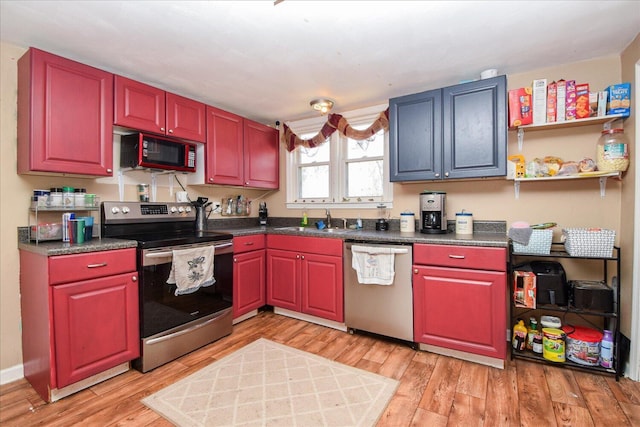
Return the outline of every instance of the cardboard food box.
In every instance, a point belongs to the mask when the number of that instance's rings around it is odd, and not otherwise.
[[[585,83],[576,85],[576,108],[575,113],[576,119],[589,118],[590,114],[589,84]]]
[[[565,113],[565,118],[567,121],[576,119],[576,86],[574,80],[570,80],[566,82],[566,90]]]
[[[563,78],[557,81],[557,86],[556,90],[557,94],[556,113],[556,119],[558,122],[562,122],[566,120],[566,82]]]
[[[547,79],[538,79],[533,81],[532,89],[533,115],[533,124],[542,124],[546,123],[546,110],[547,102],[546,104],[547,88]]]
[[[590,92],[589,95],[589,101],[590,117],[597,117],[598,97],[599,93],[597,92]]]
[[[597,115],[599,117],[606,116],[607,104],[608,97],[608,93],[605,89],[605,91],[602,91],[598,92],[598,96]]]
[[[621,114],[624,116],[629,116],[630,110],[631,87],[630,83],[623,83],[609,86],[607,89],[608,95],[608,115],[615,114]]]
[[[531,98],[532,94],[531,87],[518,88],[520,89],[509,90],[509,126],[511,128],[532,123],[531,102]]]
[[[557,114],[557,85],[555,81],[548,85],[547,90],[547,105],[546,122],[551,123],[556,122]]]
[[[514,270],[514,303],[516,307],[536,308],[536,275],[531,271],[526,271]]]

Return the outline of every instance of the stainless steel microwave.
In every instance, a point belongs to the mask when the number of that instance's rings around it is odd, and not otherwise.
[[[182,141],[141,133],[121,136],[120,167],[159,169],[192,172],[196,172],[196,145]]]

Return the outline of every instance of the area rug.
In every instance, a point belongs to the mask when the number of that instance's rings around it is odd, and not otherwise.
[[[375,424],[398,387],[398,381],[332,361],[328,359],[261,338],[195,373],[143,399],[144,404],[178,426],[299,426],[303,427],[326,426],[371,426]]]

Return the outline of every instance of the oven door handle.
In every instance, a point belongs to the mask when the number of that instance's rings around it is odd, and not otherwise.
[[[170,257],[173,255],[173,251],[162,251],[164,252],[159,252],[149,253],[145,254],[145,258],[161,258]],[[218,245],[214,245],[214,249],[218,250],[219,249],[225,248],[233,245],[233,243],[226,243]]]
[[[169,339],[173,339],[179,336],[183,335],[188,334],[196,330],[206,326],[213,322],[218,321],[219,316],[217,316],[211,319],[210,319],[203,323],[194,325],[186,329],[179,331],[171,333],[147,340],[146,343],[147,345],[152,344],[156,344],[165,341]],[[220,313],[221,315],[225,313]]]

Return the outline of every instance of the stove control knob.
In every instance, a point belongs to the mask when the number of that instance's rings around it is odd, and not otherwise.
[[[190,211],[191,213],[191,208],[190,206],[186,206],[185,208],[185,212],[189,213]]]
[[[121,208],[123,214],[126,214],[130,212],[130,208],[126,206],[123,206],[122,209]]]
[[[179,212],[182,213],[184,212],[184,207],[180,206],[178,209]]]
[[[170,210],[172,212],[170,213],[175,213],[177,212],[177,208],[174,206],[172,206]]]
[[[118,214],[120,211],[121,210],[117,207],[112,207],[111,210],[112,214]]]

